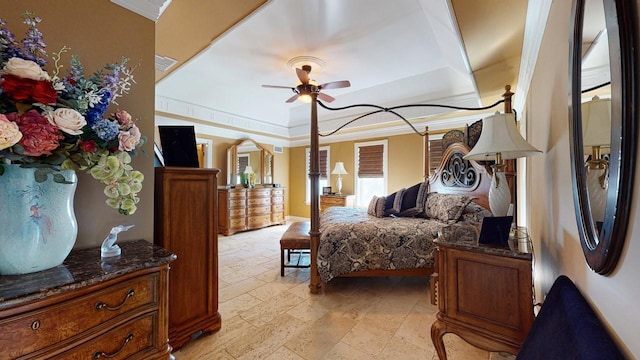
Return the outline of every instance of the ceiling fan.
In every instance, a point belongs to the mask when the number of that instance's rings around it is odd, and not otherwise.
[[[302,68],[296,68],[296,73],[301,83],[294,87],[273,85],[261,85],[265,88],[280,88],[291,89],[295,95],[285,101],[288,103],[294,102],[298,98],[304,102],[311,102],[310,94],[315,93],[319,99],[327,102],[331,102],[335,100],[335,98],[321,92],[324,89],[332,89],[348,87],[350,86],[350,82],[346,80],[331,82],[319,85],[314,80],[310,79],[309,75],[312,69],[311,65],[303,65]]]

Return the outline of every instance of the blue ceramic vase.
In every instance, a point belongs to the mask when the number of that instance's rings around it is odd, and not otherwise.
[[[41,183],[35,181],[34,168],[22,168],[17,165],[3,165],[5,172],[0,177],[0,233],[0,275],[11,275],[31,273],[44,270],[58,266],[67,258],[75,243],[78,230],[73,204],[77,181],[77,177],[74,171],[69,170],[61,172],[67,181],[72,184],[57,183],[53,181],[52,175],[48,175],[47,180]]]

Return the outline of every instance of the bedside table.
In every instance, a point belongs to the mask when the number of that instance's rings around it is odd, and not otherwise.
[[[525,251],[531,249],[530,242],[521,245],[522,250],[512,243],[511,249],[466,242],[457,242],[453,239],[445,239],[441,237],[435,241],[437,247],[436,262],[436,274],[432,274],[432,294],[436,294],[439,311],[436,319],[431,328],[431,337],[440,359],[446,360],[446,353],[442,336],[447,333],[455,333],[472,345],[490,351],[501,351],[517,354],[534,320],[532,280],[532,253]]]
[[[320,195],[320,210],[321,212],[328,208],[333,206],[352,207],[355,205],[355,195],[348,195],[342,194],[344,195]]]

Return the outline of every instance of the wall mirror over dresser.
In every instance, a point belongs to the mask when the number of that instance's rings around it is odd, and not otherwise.
[[[572,25],[570,66],[570,127],[571,161],[576,217],[585,259],[592,270],[603,275],[611,273],[615,268],[625,242],[633,188],[637,147],[638,97],[638,25],[634,16],[636,12],[634,1],[612,0],[574,0]]]
[[[223,235],[230,235],[238,232],[263,228],[269,226],[285,223],[285,188],[274,187],[274,157],[272,153],[252,140],[245,139],[227,149],[227,184],[218,188],[218,232]]]
[[[243,180],[247,177],[242,174],[253,173],[253,184],[258,185],[273,183],[274,158],[272,153],[251,139],[240,140],[239,143],[228,148],[227,153],[227,185],[244,185]]]

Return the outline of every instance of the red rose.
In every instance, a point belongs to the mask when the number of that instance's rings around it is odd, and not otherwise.
[[[85,152],[92,153],[96,151],[97,149],[97,145],[95,141],[93,140],[88,140],[86,141],[81,141],[79,145],[80,148]]]
[[[2,76],[2,81],[0,84],[3,88],[3,92],[18,102],[36,102],[48,104],[56,103],[57,97],[57,93],[50,81],[39,81],[31,79],[22,78],[14,75],[6,74]]]

